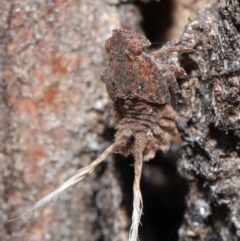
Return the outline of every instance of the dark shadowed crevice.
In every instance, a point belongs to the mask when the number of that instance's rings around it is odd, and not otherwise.
[[[229,220],[229,219],[225,217],[228,217],[229,211],[227,205],[217,206],[211,205],[211,209],[212,213],[210,221],[212,226],[213,231],[214,230],[217,228],[216,225],[226,225]],[[212,239],[210,240],[222,240],[221,234],[215,232],[211,232],[211,235],[216,237],[212,237],[209,235]],[[230,229],[230,233],[231,232],[234,234],[236,231],[235,227],[233,225]]]
[[[140,239],[143,241],[157,241],[161,240],[176,241],[178,240],[178,235],[177,233],[182,221],[184,210],[184,197],[187,191],[187,185],[185,181],[178,176],[176,168],[176,161],[180,155],[175,151],[171,150],[168,155],[164,155],[158,152],[153,160],[144,163],[141,184],[141,189],[143,198],[144,212],[141,220],[142,226],[140,226]],[[131,219],[132,213],[133,193],[132,188],[134,176],[133,165],[134,161],[132,157],[125,158],[120,155],[116,155],[115,158],[116,167],[119,173],[119,179],[123,192],[123,205],[126,209],[130,221]]]
[[[234,128],[235,127],[231,125],[231,123],[227,125],[223,125],[222,123],[219,123],[218,128],[217,128],[212,124],[209,126],[211,138],[215,139],[217,142],[217,147],[222,149],[226,153],[230,151],[230,152],[235,150],[240,151],[240,149],[238,148],[240,144],[239,138],[236,134],[235,136]]]
[[[153,1],[145,3],[142,1],[138,1],[137,4],[138,5],[142,15],[143,20],[142,21],[142,27],[147,36],[152,43],[158,43],[153,45],[153,47],[156,48],[163,45],[163,44],[167,39],[166,40],[166,35],[171,26],[173,21],[172,22],[173,1],[171,0],[162,0],[160,1]]]

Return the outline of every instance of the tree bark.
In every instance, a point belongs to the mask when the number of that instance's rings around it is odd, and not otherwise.
[[[85,0],[77,1],[71,0],[43,1],[21,0],[16,1],[2,0],[1,5],[1,52],[1,91],[0,140],[1,144],[0,207],[0,240],[23,240],[27,241],[48,240],[120,240],[126,240],[127,234],[125,230],[128,221],[121,206],[122,194],[114,172],[114,167],[112,163],[86,178],[83,183],[60,196],[58,201],[45,207],[34,215],[37,219],[30,219],[26,224],[20,220],[8,223],[8,220],[17,217],[42,197],[52,191],[71,175],[79,168],[88,164],[111,143],[104,137],[105,123],[103,113],[108,100],[104,85],[100,80],[100,75],[103,69],[104,61],[104,42],[111,32],[112,28],[120,27],[115,7],[111,6],[100,0]]]
[[[197,18],[186,27],[180,39],[179,43],[184,45],[191,46],[196,50],[189,58],[180,57],[180,61],[191,78],[181,83],[185,104],[181,111],[181,115],[185,122],[180,123],[181,131],[184,137],[184,142],[182,150],[182,159],[178,166],[179,170],[183,177],[187,179],[189,184],[189,192],[186,198],[187,208],[184,218],[184,222],[180,230],[180,240],[239,240],[240,234],[240,211],[239,207],[240,189],[239,169],[240,157],[239,152],[240,138],[240,109],[239,102],[240,98],[239,71],[240,44],[239,40],[240,36],[239,28],[240,20],[239,16],[240,8],[238,1],[231,1],[221,0],[216,3],[204,6],[199,12]]]

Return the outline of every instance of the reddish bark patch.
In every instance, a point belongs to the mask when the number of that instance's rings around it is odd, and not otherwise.
[[[58,74],[65,75],[67,72],[67,65],[62,54],[58,52],[54,51],[52,53],[51,51],[52,66],[52,70],[53,74]]]
[[[49,104],[51,104],[53,101],[56,95],[59,85],[59,83],[57,83],[52,85],[45,91],[44,96],[44,101]]]

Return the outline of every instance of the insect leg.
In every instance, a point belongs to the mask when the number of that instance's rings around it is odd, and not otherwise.
[[[187,77],[187,75],[184,69],[178,66],[170,65],[159,65],[158,63],[159,69],[163,72],[173,72],[176,78],[185,79],[183,78]]]
[[[194,52],[194,50],[185,46],[180,45],[178,46],[170,46],[164,47],[158,50],[153,52],[152,55],[153,55],[155,59],[160,57],[160,56],[174,52],[177,52],[190,53]]]
[[[174,108],[178,108],[178,106],[181,102],[181,92],[178,83],[174,74],[174,72],[170,71],[168,71],[163,74],[163,78],[164,78],[169,87],[169,88],[171,95],[171,101]]]

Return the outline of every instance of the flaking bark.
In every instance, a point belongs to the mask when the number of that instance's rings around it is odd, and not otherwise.
[[[240,34],[239,30],[240,22],[240,7],[238,1],[222,1],[204,6],[200,11],[197,18],[186,26],[184,32],[180,38],[179,43],[193,48],[197,51],[189,57],[182,55],[179,59],[191,78],[181,83],[181,87],[184,98],[185,104],[180,113],[184,121],[179,124],[184,140],[182,151],[182,159],[178,166],[181,175],[189,181],[190,190],[186,198],[187,208],[184,218],[184,222],[179,232],[181,241],[200,240],[208,241],[235,240],[240,240],[240,211],[239,207],[240,199],[240,155],[239,151],[240,139],[240,78],[239,74],[240,52]]]

